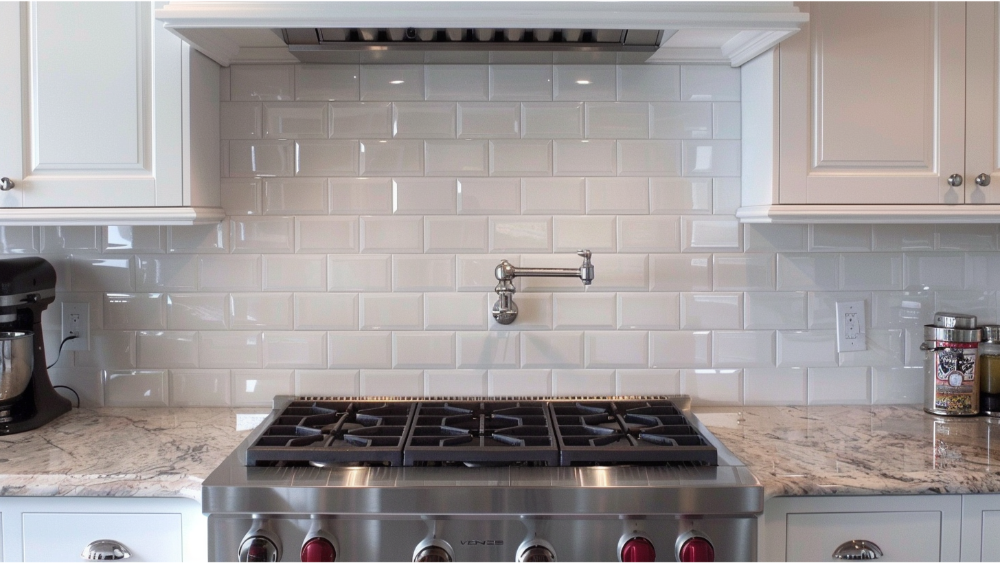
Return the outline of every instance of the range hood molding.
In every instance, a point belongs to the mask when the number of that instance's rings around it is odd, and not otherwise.
[[[642,29],[664,30],[664,41],[647,62],[725,62],[737,67],[797,32],[808,20],[808,14],[802,13],[790,2],[615,2],[595,1],[572,2],[439,2],[375,2],[355,1],[333,2],[202,2],[186,0],[170,2],[156,11],[156,18],[164,23],[165,27],[220,64],[227,66],[232,63],[297,62],[285,46],[242,41],[229,32],[243,30],[270,31],[285,28],[404,27]]]

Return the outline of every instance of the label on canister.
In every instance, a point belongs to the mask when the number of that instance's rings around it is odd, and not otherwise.
[[[935,342],[933,365],[935,379],[933,389],[934,393],[933,402],[935,410],[944,411],[950,414],[972,414],[976,412],[975,396],[978,392],[978,388],[975,384],[976,373],[975,369],[978,343],[939,342]]]

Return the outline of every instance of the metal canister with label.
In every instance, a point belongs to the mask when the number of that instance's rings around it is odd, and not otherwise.
[[[924,342],[920,345],[925,354],[926,387],[924,409],[928,413],[945,416],[966,416],[979,414],[980,384],[976,368],[978,348],[981,337],[981,329],[976,327],[976,316],[954,313],[937,312],[934,317],[934,324],[924,326]]]

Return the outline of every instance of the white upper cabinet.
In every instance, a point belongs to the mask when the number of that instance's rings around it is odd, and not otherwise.
[[[743,67],[744,151],[743,206],[737,214],[745,222],[1000,222],[1000,207],[974,204],[1000,204],[1000,185],[976,186],[975,177],[982,172],[989,175],[1000,167],[997,121],[997,3],[874,2],[870,3],[817,2],[800,5],[811,16],[808,26],[774,50]]]
[[[0,88],[0,175],[13,181],[14,188],[0,192],[0,224],[112,224],[185,223],[221,220],[219,194],[218,65],[192,50],[152,19],[152,5],[145,2],[0,3],[0,34],[9,48],[0,50],[0,70],[5,78]]]

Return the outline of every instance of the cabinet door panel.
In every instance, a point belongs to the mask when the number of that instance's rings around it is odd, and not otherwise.
[[[80,514],[24,513],[22,517],[23,523],[24,561],[78,561],[85,546],[94,540],[109,539],[122,543],[129,549],[132,555],[129,561],[181,561],[183,556],[182,539],[182,519],[180,514]]]
[[[982,511],[982,530],[981,561],[1000,561],[1000,511]]]
[[[923,203],[962,203],[965,199],[964,188],[951,188],[946,177],[964,171],[965,4],[929,3],[836,3],[804,4],[810,15],[809,27],[780,45],[780,203],[850,204]]]
[[[831,557],[837,547],[850,540],[870,540],[883,550],[885,561],[939,561],[941,557],[941,512],[877,512],[873,513],[840,513],[788,514],[785,561],[836,561]]]
[[[1000,125],[998,121],[1000,98],[1000,43],[998,39],[1000,11],[996,2],[969,2],[967,6],[967,59],[966,168],[968,179],[966,186],[967,202],[977,204],[1000,204]],[[986,187],[976,186],[975,179],[980,174],[988,174],[992,180]]]

